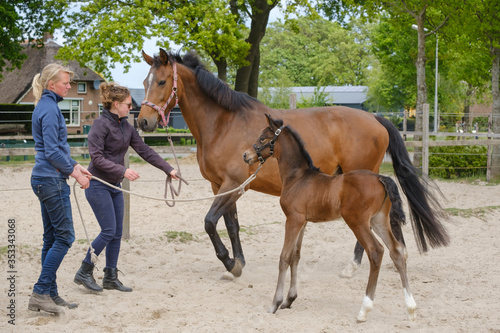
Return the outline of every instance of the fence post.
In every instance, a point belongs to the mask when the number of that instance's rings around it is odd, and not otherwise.
[[[293,93],[293,94],[290,95],[289,102],[289,108],[292,109],[296,109],[297,107],[297,95]]]
[[[423,174],[428,175],[429,171],[429,104],[425,103],[423,105],[423,115],[422,144],[422,170]]]
[[[407,124],[408,112],[405,108],[404,112],[403,121],[403,130],[406,134],[407,128]],[[407,136],[405,133],[403,136],[404,141],[406,141],[407,137]]]
[[[487,164],[486,177],[486,181],[489,182],[491,178],[491,157],[492,147],[493,146],[489,145],[487,147]],[[489,115],[488,126],[488,134],[492,134],[492,114]],[[491,140],[491,137],[488,136],[488,140]]]
[[[130,193],[124,193],[124,209],[123,232],[122,236],[125,240],[130,238]],[[129,166],[130,147],[129,147],[124,157],[124,165],[127,169]],[[125,190],[130,191],[130,181],[127,179],[125,177],[122,183],[122,188]],[[134,127],[134,116],[129,114],[128,122]]]

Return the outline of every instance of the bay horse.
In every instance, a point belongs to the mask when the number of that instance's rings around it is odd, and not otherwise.
[[[271,109],[256,99],[244,93],[234,91],[205,68],[193,52],[182,56],[160,49],[159,55],[152,57],[142,51],[143,58],[151,67],[144,81],[145,95],[137,121],[139,128],[147,132],[153,132],[177,102],[197,145],[197,159],[202,176],[210,182],[213,193],[224,193],[237,187],[256,171],[257,166],[249,166],[241,159],[241,155],[265,126],[265,114],[281,118],[300,132],[316,165],[329,175],[364,169],[378,173],[386,151],[390,154],[398,181],[407,197],[413,222],[420,237],[419,250],[424,253],[428,250],[427,241],[432,247],[447,245],[450,240],[441,221],[441,208],[433,193],[429,191],[426,179],[418,176],[418,171],[412,164],[400,134],[390,121],[361,110],[340,106],[308,108],[292,110]],[[213,244],[217,257],[234,276],[241,276],[245,261],[239,236],[239,225],[236,202],[242,194],[235,193],[215,198],[204,220],[205,229]],[[257,177],[245,188],[277,196],[281,194],[281,182],[278,176],[278,168],[275,160],[270,160],[259,172]],[[361,263],[364,248],[357,242],[353,257],[342,274],[349,277]],[[219,237],[216,227],[222,215],[231,241],[233,258]]]
[[[390,255],[400,275],[409,319],[415,320],[416,304],[410,290],[406,269],[406,251],[404,243],[398,241],[393,232],[395,228],[400,234],[401,226],[406,222],[397,185],[391,178],[365,170],[357,170],[333,176],[324,173],[314,166],[301,138],[289,125],[284,126],[281,119],[275,120],[266,114],[269,126],[264,129],[255,142],[243,155],[244,161],[250,165],[259,161],[263,164],[271,155],[277,159],[282,188],[280,204],[286,216],[285,237],[279,263],[279,275],[275,295],[269,312],[275,313],[279,308],[289,308],[297,296],[298,263],[300,258],[301,246],[307,222],[325,222],[343,218],[365,250],[370,263],[370,272],[365,295],[357,319],[361,322],[366,321],[367,314],[373,307],[373,302],[384,249],[374,235],[372,230],[381,238],[390,251]],[[289,291],[285,301],[283,292],[288,266],[291,271],[291,279]]]

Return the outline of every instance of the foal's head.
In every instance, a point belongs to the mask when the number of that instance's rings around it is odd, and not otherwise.
[[[252,147],[247,150],[243,155],[243,159],[247,164],[251,165],[259,161],[262,163],[268,158],[273,155],[274,151],[274,145],[281,131],[284,128],[282,119],[275,120],[270,116],[266,114],[268,125],[260,134],[258,138],[255,142]]]
[[[259,161],[262,163],[274,154],[274,146],[283,130],[288,133],[284,135],[290,135],[291,141],[296,145],[298,152],[296,158],[304,160],[308,168],[315,170],[320,170],[315,167],[309,154],[305,149],[304,144],[298,133],[288,126],[284,126],[282,119],[274,119],[269,115],[266,114],[268,125],[261,133],[251,149],[250,147],[243,155],[243,159],[247,164],[251,165]]]

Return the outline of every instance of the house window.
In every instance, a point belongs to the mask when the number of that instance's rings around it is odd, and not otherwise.
[[[79,126],[80,122],[81,100],[71,99],[65,99],[58,104],[60,108],[65,119],[66,125],[71,126]]]
[[[78,85],[78,93],[87,93],[87,83],[85,82],[79,82]]]
[[[98,106],[98,115],[100,116],[102,114],[103,106],[104,105],[100,104]]]

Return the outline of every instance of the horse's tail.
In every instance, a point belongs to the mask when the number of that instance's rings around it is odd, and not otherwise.
[[[406,219],[405,214],[403,208],[402,202],[396,182],[388,176],[378,175],[378,180],[382,183],[384,187],[388,197],[391,202],[390,219],[391,228],[394,234],[398,234],[401,233],[401,226],[406,224]],[[400,240],[404,243],[403,237],[401,236]]]
[[[376,118],[386,129],[389,135],[389,146],[387,150],[391,157],[395,174],[402,189],[408,200],[413,229],[416,241],[420,252],[428,252],[427,240],[432,247],[445,246],[449,244],[449,236],[445,228],[439,220],[446,218],[439,203],[433,193],[429,192],[429,185],[432,183],[437,191],[440,192],[436,185],[429,179],[422,175],[419,178],[420,171],[412,165],[410,158],[403,141],[396,127],[388,120],[377,115]]]

